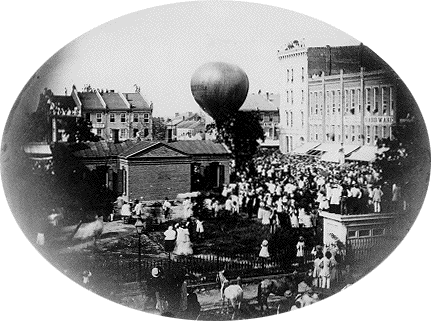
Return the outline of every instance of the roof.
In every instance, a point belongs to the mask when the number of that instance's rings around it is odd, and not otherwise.
[[[123,95],[128,102],[129,102],[132,109],[140,111],[140,110],[145,111],[151,111],[151,107],[150,106],[143,96],[139,93],[123,93]]]
[[[132,155],[142,151],[150,147],[154,146],[158,144],[161,144],[161,142],[155,141],[140,141],[131,146],[120,154],[119,156],[126,157],[132,156]]]
[[[200,126],[204,127],[206,125],[203,122],[199,121],[185,121],[178,123],[177,128],[184,128],[193,129]]]
[[[66,109],[71,109],[73,110],[76,106],[75,102],[72,96],[65,96],[59,95],[55,95],[50,98],[50,99],[55,105],[61,108]]]
[[[126,103],[119,93],[111,92],[107,92],[103,93],[99,93],[106,104],[107,108],[111,110],[130,110],[130,107]]]
[[[120,143],[116,143],[104,141],[83,143],[82,148],[74,152],[74,156],[81,158],[100,158],[113,157],[117,156],[125,151],[135,144],[133,141],[127,140]]]
[[[206,155],[211,154],[224,155],[231,154],[231,153],[224,144],[216,143],[212,141],[206,140],[189,140],[185,141],[179,141],[166,144],[172,147],[187,154],[192,155]]]
[[[250,94],[252,95],[248,95],[245,101],[240,109],[242,111],[278,111],[278,109],[272,102],[267,99],[265,95],[255,94]]]
[[[78,96],[82,104],[82,108],[85,110],[105,110],[105,108],[102,103],[101,101],[95,92],[78,92]]]

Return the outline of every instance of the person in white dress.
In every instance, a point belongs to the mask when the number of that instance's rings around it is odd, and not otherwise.
[[[188,229],[183,225],[178,227],[177,232],[176,245],[174,250],[174,254],[181,255],[192,255],[193,253],[192,246],[190,241],[190,237]]]

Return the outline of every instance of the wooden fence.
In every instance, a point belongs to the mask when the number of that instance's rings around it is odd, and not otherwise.
[[[363,262],[375,262],[376,265],[389,255],[395,248],[398,243],[395,239],[390,238],[386,237],[362,237],[364,238],[350,239],[347,240],[346,249],[346,257],[349,263],[354,265]]]

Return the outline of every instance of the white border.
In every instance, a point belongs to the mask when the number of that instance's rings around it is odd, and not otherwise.
[[[20,91],[31,76],[52,54],[78,36],[110,20],[132,12],[173,1],[110,1],[96,2],[76,0],[72,1],[8,1],[2,5],[0,24],[2,32],[1,60],[2,64],[1,82],[2,110],[0,121],[2,133],[8,113]],[[394,2],[376,1],[297,1],[289,3],[271,0],[264,3],[300,12],[329,23],[362,41],[376,52],[400,75],[412,92],[422,111],[429,129],[431,117],[428,107],[428,70],[420,68],[427,68],[430,50],[428,32],[430,28],[428,7],[425,1]],[[102,320],[137,319],[150,316],[119,306],[85,291],[65,278],[36,252],[25,238],[13,219],[1,189],[2,227],[1,294],[2,309],[0,309],[0,319],[57,320],[95,319]],[[333,320],[360,320],[384,318],[395,320],[414,318],[418,320],[426,320],[430,284],[429,267],[430,259],[425,237],[430,224],[430,197],[428,196],[423,209],[411,231],[396,251],[378,268],[350,289],[310,308],[287,315],[288,318],[329,318]]]

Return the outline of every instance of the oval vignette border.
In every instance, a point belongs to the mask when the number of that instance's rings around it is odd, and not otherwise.
[[[8,4],[4,11],[10,13],[2,23],[6,32],[18,36],[5,37],[9,46],[3,48],[11,52],[2,54],[5,68],[2,86],[4,96],[3,109],[8,112],[1,116],[2,133],[7,115],[19,93],[33,73],[56,51],[74,39],[69,34],[78,36],[108,21],[133,12],[169,2],[148,1],[143,5],[136,1],[125,1],[104,5],[90,4],[83,1],[76,1],[59,6],[53,1],[41,1],[37,10],[33,4],[30,11],[23,3]],[[151,315],[120,306],[86,291],[66,278],[41,256],[26,239],[13,218],[7,205],[2,189],[1,203],[4,214],[3,229],[5,251],[3,258],[11,261],[0,269],[6,282],[3,288],[5,307],[4,311],[20,316],[32,318],[45,312],[45,320],[57,320],[59,313],[66,321],[81,317],[88,318],[96,316],[105,320],[113,320],[119,318],[150,317]],[[431,196],[427,195],[421,211],[411,231],[397,249],[377,268],[345,293],[340,293],[314,306],[300,311],[297,317],[311,318],[326,315],[335,320],[358,320],[366,318],[388,317],[397,320],[408,316],[411,310],[417,315],[426,315],[425,295],[420,301],[414,301],[411,294],[427,287],[426,275],[428,254],[421,242],[421,237],[430,223],[429,213]],[[265,1],[270,5],[299,12],[328,23],[365,43],[396,71],[409,88],[421,109],[426,124],[430,126],[431,114],[426,108],[424,77],[426,70],[420,70],[421,60],[430,49],[426,41],[426,8],[418,5],[419,9],[413,10],[412,1],[408,8],[385,4],[378,4],[372,1],[362,1],[360,5],[383,15],[373,14],[373,19],[378,16],[384,29],[372,26],[353,27],[355,10],[341,1],[309,1],[305,4],[286,4],[280,1]],[[36,26],[28,27],[25,23],[33,24],[38,23],[34,16],[47,20],[61,11],[65,22],[57,27],[53,25],[46,34],[53,44],[30,49],[25,44],[26,37],[43,38],[46,30]],[[82,13],[88,21],[83,22],[79,32],[62,30],[75,30],[76,16],[83,7],[87,12]],[[413,275],[423,274],[425,281],[420,278],[407,279],[403,276],[412,267],[417,267],[418,271],[412,271]],[[366,8],[355,8],[363,18],[362,22],[377,24],[375,20],[366,17]],[[23,63],[21,59],[29,59],[35,68],[26,68],[29,64]],[[379,297],[375,292],[380,292],[386,299],[374,303]],[[398,35],[398,43],[387,41],[396,38],[393,33]],[[89,12],[97,12],[98,16],[94,20]],[[94,305],[102,309],[101,314],[93,309]],[[282,315],[269,320],[281,320]],[[374,289],[373,293],[367,293],[367,289]],[[415,263],[412,258],[424,261]],[[69,10],[74,14],[63,14]],[[425,21],[423,26],[417,21]],[[310,10],[310,5],[317,9]],[[339,15],[344,16],[338,20]]]

